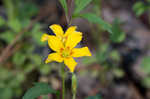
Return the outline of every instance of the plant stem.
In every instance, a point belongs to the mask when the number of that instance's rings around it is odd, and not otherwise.
[[[74,92],[73,95],[73,99],[76,99],[76,92]]]
[[[62,99],[65,99],[65,70],[64,72],[65,65],[63,65],[61,69],[62,81]]]
[[[72,77],[72,92],[73,96],[72,99],[76,99],[77,86],[77,78],[75,74],[73,72]]]

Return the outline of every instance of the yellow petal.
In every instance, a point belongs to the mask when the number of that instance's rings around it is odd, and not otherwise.
[[[77,27],[76,26],[72,26],[70,27],[69,27],[65,33],[65,36],[67,36],[72,33],[75,32]]]
[[[51,53],[53,54],[49,54],[47,59],[46,59],[45,63],[48,63],[52,61],[61,62],[63,61],[63,59],[59,53]]]
[[[74,70],[77,64],[73,58],[71,57],[67,58],[64,59],[64,64],[69,68],[70,72],[74,72]]]
[[[88,48],[89,47],[85,47],[81,48],[73,48],[72,51],[72,57],[78,57],[87,56],[91,56],[91,54]]]
[[[48,27],[51,29],[52,29],[52,30],[56,35],[57,36],[63,36],[64,32],[61,26],[56,24],[54,24]]]
[[[49,35],[45,33],[44,33],[41,38],[42,43],[43,42],[48,40]]]
[[[55,36],[49,36],[48,43],[49,47],[53,50],[59,52],[60,50],[60,49],[64,48],[63,44],[60,40],[60,39]]]
[[[82,39],[82,33],[80,32],[75,32],[71,34],[70,34],[67,39],[66,42],[65,46],[70,48],[71,49],[75,47]]]

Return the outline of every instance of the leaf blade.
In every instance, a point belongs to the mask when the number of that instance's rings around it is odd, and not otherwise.
[[[60,93],[59,92],[53,89],[47,84],[46,83],[40,82],[41,83],[36,83],[34,87],[30,88],[25,94],[23,97],[23,99],[34,99],[41,95],[45,95],[51,93],[56,94]]]
[[[110,40],[114,43],[120,43],[124,40],[126,35],[125,34],[120,27],[120,23],[118,19],[116,19],[113,21],[112,28],[112,33],[110,35]]]
[[[74,0],[77,2],[75,2],[76,6],[74,14],[75,13],[76,14],[81,12],[92,0],[76,0],[78,1]]]
[[[60,0],[60,2],[62,6],[63,7],[66,14],[68,14],[68,9],[66,0]]]
[[[99,17],[94,14],[90,13],[84,13],[86,14],[82,14],[79,16],[88,20],[88,21],[93,23],[100,24],[104,30],[106,30],[111,33],[112,33],[112,26],[108,23],[103,20]]]

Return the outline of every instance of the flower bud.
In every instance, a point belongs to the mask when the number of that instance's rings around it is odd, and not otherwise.
[[[77,78],[75,74],[73,72],[72,77],[72,92],[75,93],[76,93],[77,87]]]

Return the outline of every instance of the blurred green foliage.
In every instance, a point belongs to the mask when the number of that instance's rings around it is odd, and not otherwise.
[[[150,76],[149,78],[150,72],[150,56],[146,56],[148,57],[144,57],[141,64],[141,68],[146,75],[143,79],[142,82],[145,87],[150,88]]]
[[[61,98],[60,97],[59,95],[60,95],[59,91],[57,91],[53,89],[46,83],[41,82],[39,83],[35,83],[35,86],[29,89],[27,93],[26,91],[26,93],[23,97],[23,99],[35,99],[39,96],[44,95],[46,95],[50,93],[52,94],[56,94],[58,98],[57,99]]]
[[[125,41],[125,37],[126,35],[125,34],[120,27],[120,23],[118,19],[114,19],[112,26],[112,33],[110,35],[110,40],[114,43],[119,43],[123,41],[124,39]]]
[[[17,44],[21,45],[21,47],[15,52],[13,56],[8,59],[10,60],[5,63],[6,64],[1,64],[0,67],[0,75],[1,73],[0,80],[0,99],[7,99],[18,98],[24,93],[22,92],[26,89],[22,89],[22,85],[26,80],[28,78],[27,75],[31,72],[36,69],[37,70],[43,75],[47,75],[50,70],[51,70],[50,66],[46,65],[47,64],[42,64],[41,58],[38,53],[35,53],[36,48],[37,46],[39,47],[44,45],[40,42],[40,38],[43,32],[42,29],[42,25],[38,22],[34,24],[34,25],[31,29],[24,33]],[[22,0],[3,0],[4,7],[6,10],[7,18],[0,16],[0,27],[1,29],[0,40],[4,42],[4,43],[5,44],[1,43],[1,49],[2,47],[4,48],[11,43],[12,43],[15,38],[24,28],[28,27],[33,17],[37,15],[39,9],[37,5],[31,2]]]
[[[100,94],[95,95],[97,96],[90,96],[87,98],[85,99],[102,99]]]
[[[140,16],[145,12],[150,10],[150,0],[146,0],[148,1],[146,2],[139,1],[134,4],[133,9],[133,10],[136,14],[136,16]]]
[[[62,6],[63,7],[66,14],[67,16],[68,12],[68,9],[66,0],[60,0],[60,2]]]
[[[87,5],[93,0],[75,0],[75,5],[76,5],[75,9],[74,14],[78,14],[79,13],[86,7],[87,7]]]

